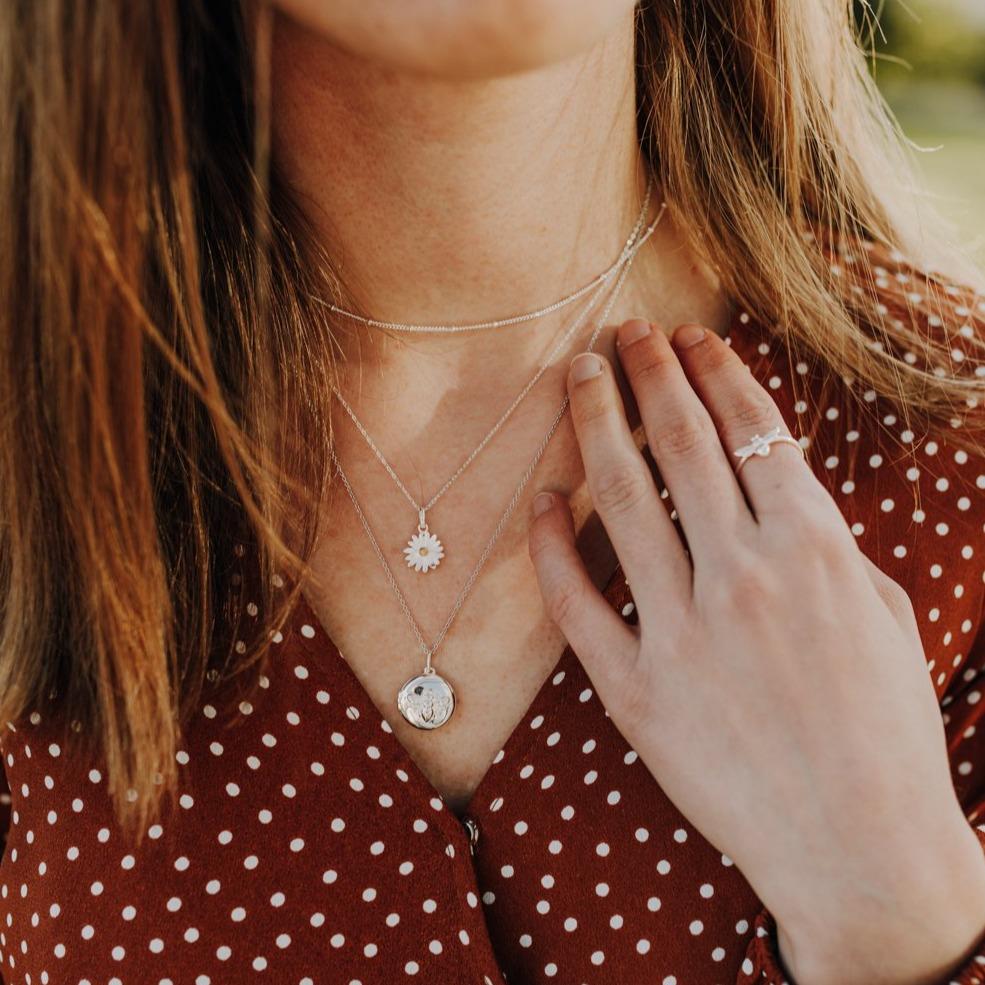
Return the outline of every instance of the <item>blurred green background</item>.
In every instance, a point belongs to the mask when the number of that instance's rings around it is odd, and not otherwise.
[[[923,170],[940,210],[956,223],[961,240],[985,262],[985,0],[856,0],[856,12],[865,42],[871,41],[875,54],[870,68],[908,137],[923,149],[916,152],[918,164]],[[873,28],[872,14],[878,19]]]

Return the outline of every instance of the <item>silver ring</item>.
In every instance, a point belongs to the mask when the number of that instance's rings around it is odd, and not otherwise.
[[[734,453],[740,460],[735,470],[736,474],[740,471],[745,462],[754,456],[765,457],[770,454],[771,445],[781,442],[792,444],[799,449],[806,460],[806,451],[796,439],[787,434],[781,433],[781,427],[777,426],[764,435],[755,434],[747,444],[737,449]]]

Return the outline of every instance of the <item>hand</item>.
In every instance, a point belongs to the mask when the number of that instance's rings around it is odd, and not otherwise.
[[[908,596],[862,554],[839,509],[796,447],[780,442],[736,472],[733,451],[785,421],[774,402],[721,337],[694,325],[680,328],[671,341],[658,329],[636,319],[621,326],[616,347],[641,415],[649,447],[681,521],[686,550],[628,426],[611,365],[595,353],[576,356],[569,374],[571,409],[590,492],[633,592],[640,625],[628,626],[594,587],[576,551],[571,514],[560,494],[539,495],[529,543],[545,604],[580,658],[615,723],[677,807],[712,844],[732,858],[777,920],[784,963],[797,984],[871,982],[864,962],[879,966],[879,982],[917,985],[949,970],[985,929],[985,859],[953,791],[940,713]]]

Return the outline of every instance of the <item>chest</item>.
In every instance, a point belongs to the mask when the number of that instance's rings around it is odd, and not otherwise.
[[[409,678],[422,673],[425,657],[404,612],[375,563],[366,570],[343,572],[331,561],[340,554],[340,542],[325,542],[313,562],[316,578],[307,586],[302,604],[310,629],[329,640],[328,648],[341,657],[374,708],[388,720],[399,743],[453,812],[462,813],[491,763],[531,705],[563,653],[567,641],[546,615],[525,543],[525,524],[520,524],[498,547],[495,558],[481,573],[432,659],[434,668],[454,689],[455,707],[449,721],[438,729],[417,729],[397,711],[397,693]],[[452,557],[430,573],[399,572],[406,599],[428,645],[443,625],[469,572],[467,564]],[[590,570],[603,585],[615,567],[615,558],[583,490],[574,492],[571,503],[581,532],[578,540]],[[349,529],[342,538],[363,533]],[[353,551],[362,542],[355,537]]]

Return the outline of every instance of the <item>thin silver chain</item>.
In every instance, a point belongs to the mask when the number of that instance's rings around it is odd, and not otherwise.
[[[332,460],[364,530],[382,566],[389,585],[396,597],[403,613],[411,627],[425,657],[425,673],[432,673],[432,658],[443,641],[519,503],[525,488],[545,452],[569,405],[569,396],[565,393],[557,412],[531,460],[522,475],[506,508],[457,597],[442,627],[429,646],[404,594],[398,584],[391,567],[368,521],[333,448],[331,452]],[[636,253],[634,252],[622,270],[585,350],[591,352],[625,281]],[[640,241],[640,245],[649,237],[663,216],[666,206],[663,202],[660,211]]]
[[[521,314],[500,319],[465,324],[433,325],[394,322],[375,319],[341,307],[329,302],[320,302],[334,313],[368,326],[405,333],[426,334],[454,334],[506,327],[531,321],[552,313],[576,301],[597,287],[602,286],[618,271],[624,261],[626,253],[643,222],[639,222],[619,256],[608,269],[574,292],[547,306]],[[651,187],[649,183],[641,216],[645,216],[646,206],[650,196]]]
[[[529,382],[524,386],[497,421],[455,471],[425,503],[419,503],[411,493],[339,390],[333,385],[333,393],[376,458],[406,499],[418,514],[419,524],[422,528],[426,522],[426,514],[463,474],[501,429],[533,388],[550,368],[555,359],[586,320],[606,287],[604,282],[596,291],[578,317],[555,345]],[[646,215],[652,188],[652,182],[648,187],[641,211],[631,234],[627,240],[619,259],[612,269],[618,269],[630,263],[653,230],[637,240]],[[661,218],[666,205],[662,203],[656,222]]]

